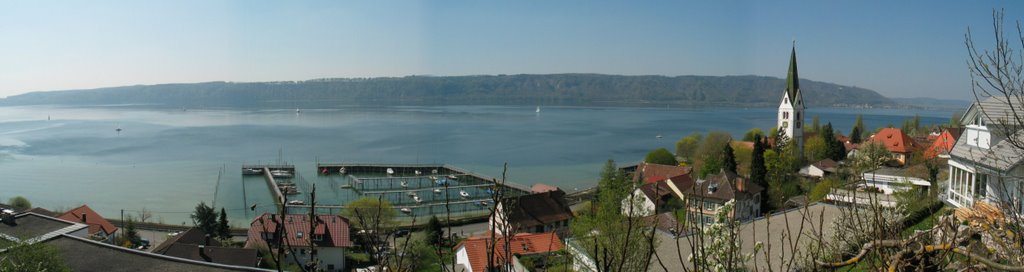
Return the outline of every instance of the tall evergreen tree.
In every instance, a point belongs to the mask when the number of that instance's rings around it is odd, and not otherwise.
[[[815,133],[820,133],[821,129],[821,127],[819,117],[820,116],[816,115],[812,118],[812,131]]]
[[[823,140],[825,140],[827,148],[827,157],[835,161],[839,161],[845,158],[845,148],[843,143],[835,138],[833,129],[831,123],[828,123],[824,126],[822,136]],[[856,126],[854,129],[856,130]]]
[[[427,242],[431,245],[440,245],[442,241],[443,237],[443,226],[437,217],[438,216],[432,216],[428,222],[426,228]]]
[[[855,144],[859,144],[862,141],[861,136],[862,132],[859,127],[855,126],[854,127],[850,136],[850,142]]]
[[[736,173],[737,171],[737,164],[735,156],[734,151],[730,144],[726,144],[723,149],[722,162],[722,169]]]
[[[765,153],[765,145],[764,140],[759,135],[755,137],[750,167],[750,180],[755,184],[759,185],[763,188],[768,188],[767,179],[766,181],[767,170],[765,164],[764,151]],[[761,206],[763,211],[767,211],[767,197],[762,193],[761,199],[762,201]]]
[[[231,237],[230,227],[226,216],[226,212],[223,206],[219,214],[218,227],[217,236],[223,239],[227,239]]]
[[[858,114],[856,117],[854,127],[859,129],[857,130],[861,132],[862,133],[864,133],[865,132],[865,128],[863,123],[863,119],[862,115]]]

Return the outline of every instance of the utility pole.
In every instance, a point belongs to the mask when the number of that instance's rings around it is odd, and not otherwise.
[[[124,217],[124,209],[122,209],[120,210],[121,214],[121,220],[120,227],[123,228],[124,228],[125,224]],[[123,230],[120,234],[121,239],[123,240],[124,238],[124,232]]]

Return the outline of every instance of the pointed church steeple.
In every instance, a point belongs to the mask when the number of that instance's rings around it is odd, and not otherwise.
[[[791,53],[790,60],[785,90],[780,101],[777,125],[779,131],[785,134],[796,146],[799,154],[803,155],[803,121],[805,117],[804,110],[805,110],[804,101],[802,101],[802,92],[799,86],[799,80],[797,68],[797,62],[795,50],[795,40]]]
[[[795,41],[792,48],[790,61],[788,73],[786,81],[786,90],[788,97],[792,100],[797,100],[796,96],[798,92],[799,88],[799,81],[797,69],[797,62],[795,50]]]

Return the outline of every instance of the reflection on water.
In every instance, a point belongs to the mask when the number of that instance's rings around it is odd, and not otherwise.
[[[673,148],[675,139],[690,133],[722,130],[738,136],[751,127],[769,127],[775,123],[775,109],[685,109],[546,107],[538,114],[533,106],[352,107],[335,109],[269,110],[200,110],[196,109],[74,108],[37,106],[33,107],[0,107],[0,169],[5,175],[0,198],[24,194],[36,205],[49,208],[67,208],[86,203],[108,217],[118,216],[122,208],[129,214],[146,207],[166,223],[190,223],[188,215],[199,200],[226,208],[235,225],[242,226],[254,215],[247,207],[257,203],[257,212],[272,210],[270,194],[261,178],[241,178],[240,164],[284,160],[295,164],[306,183],[317,183],[319,195],[340,203],[352,198],[350,190],[340,188],[338,177],[316,175],[315,162],[445,163],[500,178],[503,163],[509,162],[509,180],[528,185],[539,182],[560,186],[568,191],[593,185],[602,163],[610,158],[622,163],[636,162],[649,150],[660,147]],[[950,113],[885,110],[809,109],[809,113],[843,131],[852,126],[855,114],[864,111],[864,122],[869,128],[901,123],[906,116],[920,113],[924,124],[945,123]],[[226,170],[217,189],[217,177],[221,168]]]

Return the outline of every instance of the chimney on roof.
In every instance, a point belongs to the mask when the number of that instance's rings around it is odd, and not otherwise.
[[[206,254],[205,250],[205,246],[203,245],[198,245],[199,254],[202,259],[208,262],[210,262],[213,260]],[[208,236],[207,237],[208,239]]]
[[[0,221],[5,224],[12,225],[17,225],[16,222],[15,212],[13,210],[7,209],[3,209],[0,213]]]
[[[211,238],[209,234],[206,234],[204,237],[204,246],[209,246],[210,244],[210,240]]]

